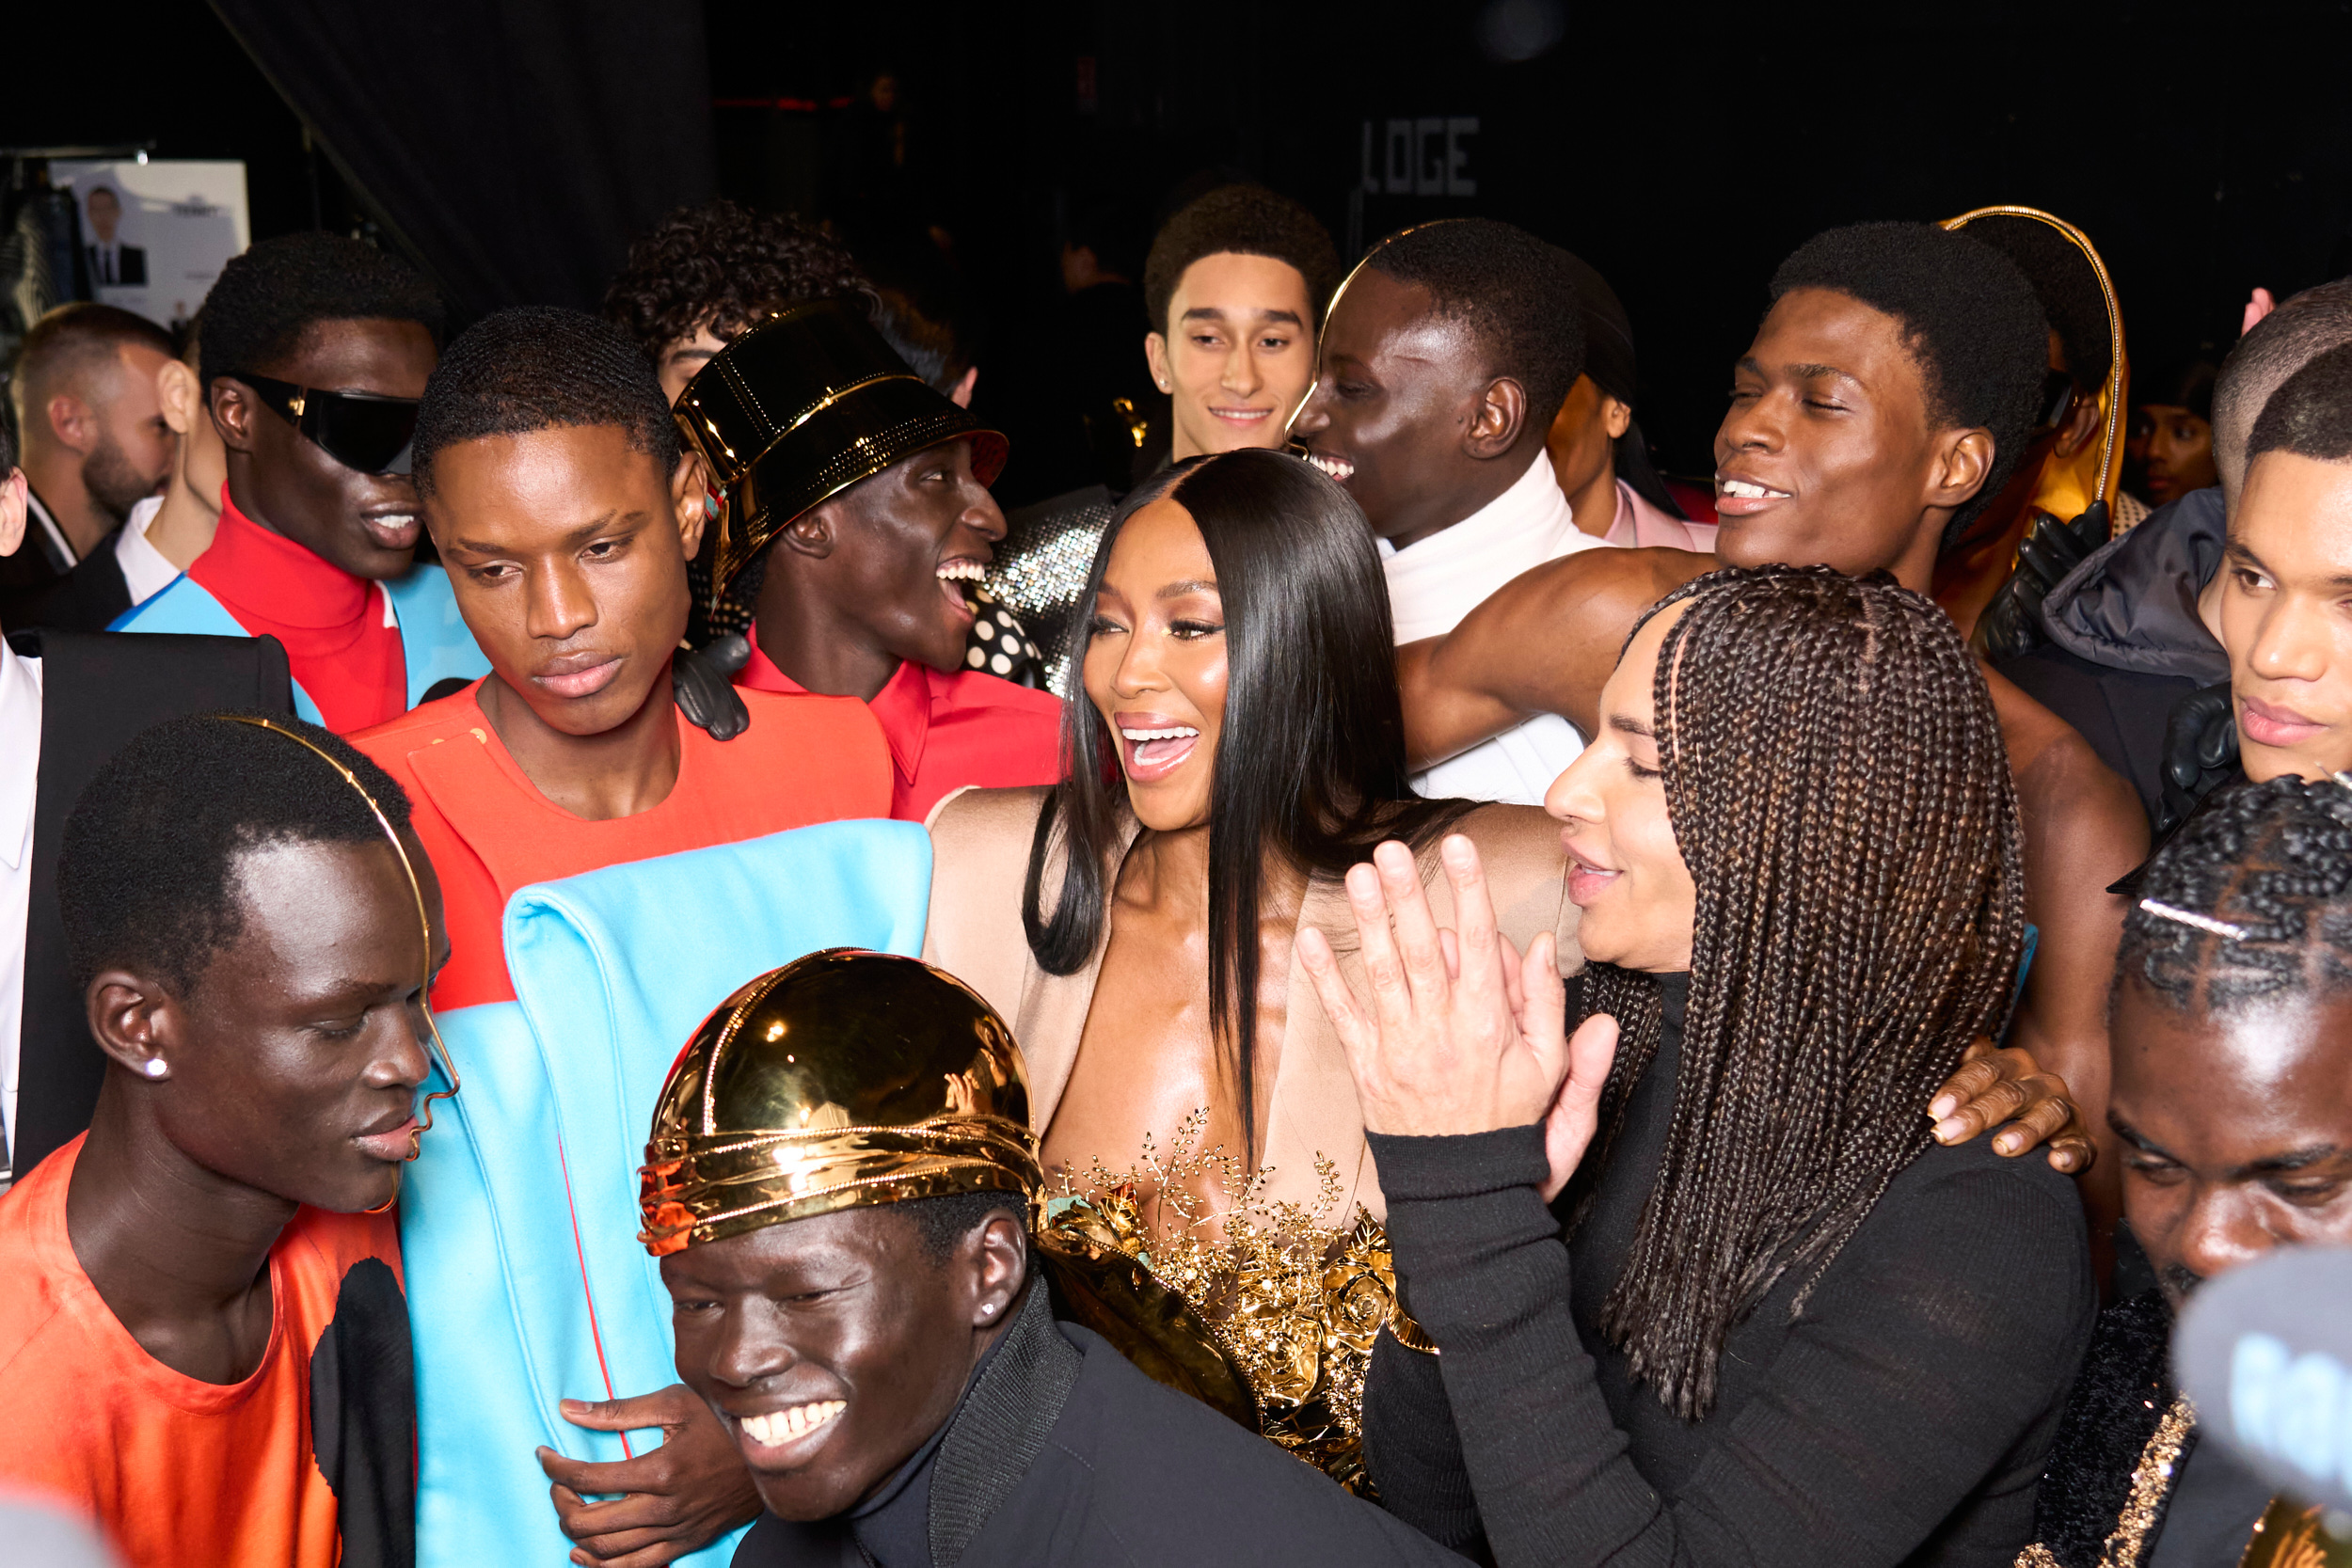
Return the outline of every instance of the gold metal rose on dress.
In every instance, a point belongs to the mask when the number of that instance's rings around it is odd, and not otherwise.
[[[1312,1207],[1263,1198],[1269,1170],[1249,1173],[1221,1147],[1195,1149],[1208,1117],[1204,1109],[1185,1117],[1164,1156],[1148,1135],[1136,1165],[1117,1175],[1098,1162],[1049,1197],[1041,1244],[1046,1252],[1127,1259],[1148,1284],[1175,1298],[1168,1308],[1211,1337],[1224,1365],[1172,1377],[1147,1364],[1155,1378],[1196,1394],[1363,1496],[1371,1491],[1361,1453],[1361,1395],[1374,1342],[1394,1308],[1394,1275],[1385,1230],[1361,1206],[1345,1227],[1325,1223],[1340,1200],[1340,1181],[1330,1160],[1317,1158],[1318,1196]],[[1078,1303],[1071,1303],[1078,1322],[1119,1339]]]

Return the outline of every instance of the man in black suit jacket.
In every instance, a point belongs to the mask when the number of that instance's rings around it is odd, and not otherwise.
[[[230,708],[292,714],[291,685],[284,649],[273,638],[147,637],[40,629],[8,634],[0,647],[0,997],[15,1004],[16,1017],[0,1017],[0,1053],[13,1053],[16,1099],[0,1150],[0,1172],[23,1172],[86,1129],[103,1076],[103,1059],[88,1032],[84,1000],[72,979],[56,890],[56,863],[65,820],[87,783],[133,736],[152,724],[183,715]],[[18,546],[25,531],[27,487],[4,431],[0,433],[0,556]],[[22,758],[37,753],[29,800],[23,788]]]
[[[97,240],[84,247],[92,285],[139,287],[147,284],[144,248],[118,243],[118,234],[121,210],[120,198],[109,187],[102,185],[91,188],[85,201],[85,211]]]

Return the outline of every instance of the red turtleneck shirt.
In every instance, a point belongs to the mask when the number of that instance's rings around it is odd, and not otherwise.
[[[1060,781],[1060,700],[978,671],[944,674],[911,661],[904,661],[868,705],[885,738],[894,763],[891,816],[922,823],[936,801],[963,786],[1000,787],[1051,784]],[[804,693],[758,646],[755,625],[750,659],[735,678],[736,684],[760,691]]]
[[[249,634],[274,636],[286,647],[292,676],[315,703],[328,729],[345,735],[395,718],[406,710],[407,683],[402,641],[388,593],[380,583],[354,577],[289,538],[266,529],[241,513],[224,484],[218,528],[213,543],[188,568],[187,576],[209,592]]]

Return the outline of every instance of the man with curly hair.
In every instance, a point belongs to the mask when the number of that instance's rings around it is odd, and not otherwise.
[[[803,300],[852,296],[874,301],[877,292],[844,245],[821,230],[791,215],[759,213],[723,198],[677,210],[632,244],[623,267],[605,292],[602,315],[630,334],[654,362],[663,393],[674,404],[689,380],[736,336],[785,305]]]
[[[275,637],[287,648],[298,714],[342,735],[385,721],[417,705],[440,681],[476,679],[488,669],[459,614],[442,568],[416,561],[422,530],[408,459],[418,404],[438,356],[445,311],[428,284],[404,262],[355,239],[305,232],[258,244],[226,265],[207,298],[199,356],[212,420],[227,451],[227,478],[215,540],[180,578],[116,621],[116,631]]]
[[[877,289],[844,245],[827,232],[792,215],[762,213],[722,198],[675,212],[632,245],[623,268],[606,291],[604,317],[631,335],[653,361],[664,394],[674,404],[694,375],[741,332],[788,305],[814,299],[851,298],[863,301],[878,330],[919,373],[961,405],[968,405],[977,373],[951,328],[922,314],[903,293]],[[972,666],[1034,685],[1036,653],[1020,623],[976,584],[977,617],[966,648]],[[709,561],[699,556],[688,564],[694,606],[687,637],[697,647],[748,629],[754,611],[746,598],[711,593]]]

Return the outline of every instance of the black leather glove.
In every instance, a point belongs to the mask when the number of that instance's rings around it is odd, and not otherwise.
[[[729,679],[732,673],[740,669],[749,657],[749,641],[739,632],[715,641],[707,649],[700,651],[682,646],[674,653],[673,683],[675,704],[688,721],[707,731],[716,741],[729,741],[749,729],[749,711]]]
[[[2167,721],[2161,771],[2162,798],[2153,830],[2158,843],[2175,829],[2203,796],[2234,775],[2240,756],[2230,686],[2226,681],[2192,692],[2176,703]]]
[[[2020,544],[2017,568],[1996,594],[1979,621],[1986,654],[1996,660],[2024,655],[2048,640],[2042,621],[2045,596],[2109,538],[2109,514],[2105,502],[2095,502],[2072,521],[2062,524],[2046,512],[2037,515]]]

